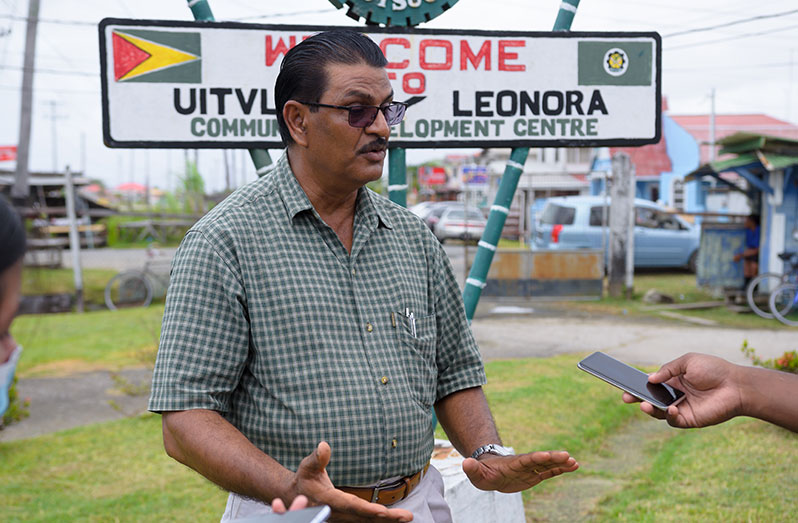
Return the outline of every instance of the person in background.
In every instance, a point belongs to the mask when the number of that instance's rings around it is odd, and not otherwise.
[[[743,268],[744,282],[743,289],[746,289],[750,281],[758,275],[758,262],[760,239],[760,219],[758,215],[751,214],[745,219],[745,248],[734,256],[734,261],[739,262],[742,258],[743,262]]]
[[[664,365],[649,377],[649,383],[664,383],[684,392],[686,397],[677,405],[672,405],[665,411],[656,408],[648,402],[641,402],[641,410],[654,418],[667,420],[669,425],[679,428],[697,428],[719,424],[737,416],[749,416],[773,423],[794,432],[798,431],[798,375],[774,370],[737,365],[718,357],[690,352]],[[622,399],[627,404],[641,401],[625,392]]]
[[[10,327],[18,309],[18,305],[20,300],[23,260],[26,248],[26,240],[25,231],[19,217],[10,205],[0,195],[0,420],[9,406],[9,390],[13,382],[15,369],[22,349],[15,341],[10,333]]]

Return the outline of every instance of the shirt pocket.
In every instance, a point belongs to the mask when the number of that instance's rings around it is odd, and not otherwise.
[[[436,398],[437,369],[436,356],[436,342],[437,338],[436,319],[435,315],[415,317],[415,336],[412,321],[404,313],[394,312],[399,340],[398,348],[403,368],[406,374],[412,397],[424,407],[431,408]]]

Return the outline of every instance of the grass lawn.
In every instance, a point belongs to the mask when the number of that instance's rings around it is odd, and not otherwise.
[[[150,414],[0,445],[0,501],[4,521],[117,521],[210,521],[220,517],[227,495],[192,471],[165,457],[160,438],[160,417]],[[625,488],[602,498],[590,516],[600,520],[787,520],[798,508],[789,490],[798,477],[798,436],[756,421],[744,420],[700,431],[670,431],[670,437],[643,441],[645,461],[637,474],[620,478]],[[486,391],[506,444],[521,450],[565,448],[584,464],[594,462],[597,456],[607,456],[604,442],[644,417],[635,408],[621,404],[618,391],[574,368],[578,357],[572,355],[550,358],[491,362],[486,365],[489,381]],[[586,467],[575,473],[546,483],[525,495],[526,501],[558,487],[570,494],[568,482],[594,473]]]
[[[218,521],[225,504],[226,494],[189,469],[168,458],[163,451],[160,429],[160,416],[146,415],[141,417],[83,427],[27,440],[0,444],[0,462],[4,463],[0,471],[0,503],[5,521]]]
[[[70,372],[103,368],[116,369],[127,366],[151,364],[154,360],[160,333],[163,305],[154,305],[146,308],[133,308],[114,311],[105,310],[81,314],[73,313],[38,315],[24,315],[15,319],[10,332],[24,348],[16,373],[21,377],[57,375]]]
[[[656,310],[647,310],[653,306],[642,301],[643,295],[651,288],[671,296],[679,303],[690,303],[720,300],[706,290],[697,288],[695,275],[687,272],[644,271],[634,275],[634,293],[632,299],[612,298],[606,295],[601,300],[584,302],[569,302],[568,306],[573,308],[591,312],[615,314],[625,314],[663,318]],[[737,313],[729,310],[724,306],[709,309],[697,310],[679,310],[677,314],[715,321],[721,326],[741,328],[783,329],[788,327],[775,320],[764,319],[752,313]]]
[[[599,519],[631,521],[793,521],[798,511],[798,500],[793,493],[798,476],[798,435],[760,421],[742,418],[723,425],[694,431],[680,431],[677,436],[651,446],[648,450],[651,461],[649,467],[627,481],[624,489],[602,501],[596,513]]]
[[[27,267],[23,272],[23,282],[22,289],[23,295],[74,293],[74,277],[72,269],[50,269]],[[104,290],[107,282],[119,271],[103,269],[83,269],[84,302],[88,304],[104,305]]]

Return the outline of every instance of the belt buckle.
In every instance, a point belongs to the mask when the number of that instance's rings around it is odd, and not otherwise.
[[[379,485],[374,487],[371,501],[373,503],[378,503],[379,495],[380,492],[394,489],[399,487],[406,483],[405,478],[400,479],[387,485]]]

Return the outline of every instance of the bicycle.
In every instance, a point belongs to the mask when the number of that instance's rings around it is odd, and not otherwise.
[[[771,312],[776,319],[788,326],[798,326],[798,278],[798,253],[783,253],[779,256],[791,266],[791,277],[786,281],[777,286],[771,293],[768,301]]]
[[[761,274],[752,279],[746,287],[746,296],[747,302],[752,311],[759,316],[766,319],[772,319],[775,317],[770,308],[769,301],[771,294],[781,285],[795,280],[798,273],[798,256],[792,252],[785,252],[778,255],[784,262],[790,265],[790,269],[781,274],[770,272]]]
[[[155,259],[158,251],[149,247],[147,251],[148,260],[141,270],[127,270],[120,273],[111,278],[105,288],[104,293],[105,305],[111,310],[116,310],[120,308],[137,307],[145,307],[150,305],[154,298],[163,296],[168,286],[169,280],[169,274],[170,260]]]

